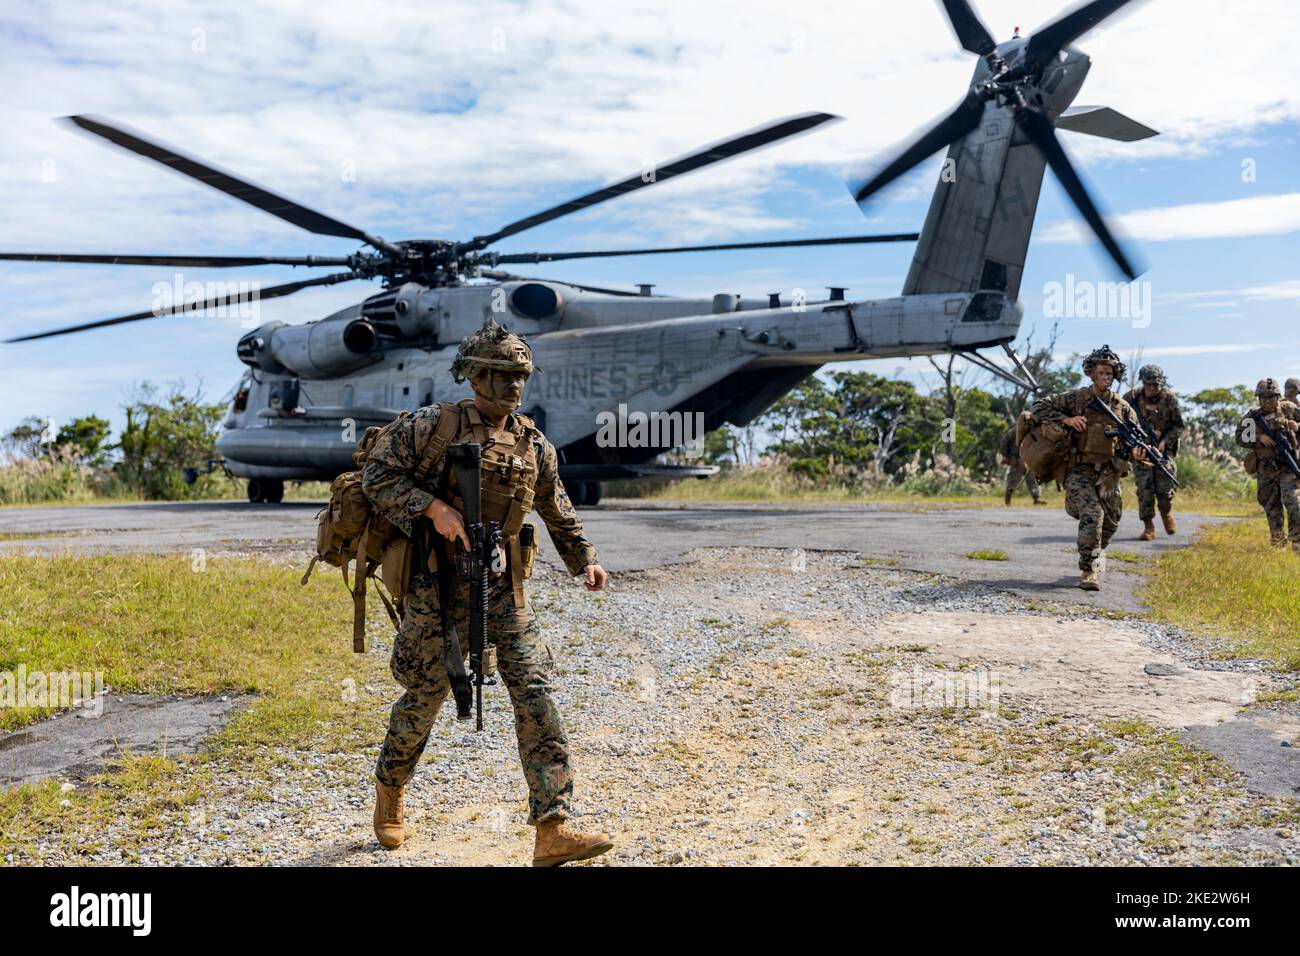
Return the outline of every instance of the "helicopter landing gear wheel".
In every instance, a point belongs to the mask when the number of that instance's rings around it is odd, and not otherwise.
[[[278,503],[283,500],[284,488],[284,482],[279,480],[249,478],[247,492],[249,503]]]
[[[603,490],[601,482],[597,481],[586,481],[585,486],[584,506],[589,507],[594,507],[599,503],[602,497]]]
[[[587,490],[588,482],[571,480],[563,483],[565,490],[571,502],[575,508],[583,507],[587,502]]]

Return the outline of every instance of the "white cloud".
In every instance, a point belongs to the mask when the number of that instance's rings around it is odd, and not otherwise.
[[[1140,242],[1276,235],[1300,231],[1300,192],[1234,200],[1142,209],[1111,217],[1110,223]],[[1094,241],[1091,233],[1079,219],[1052,224],[1034,235],[1036,241],[1050,243]]]

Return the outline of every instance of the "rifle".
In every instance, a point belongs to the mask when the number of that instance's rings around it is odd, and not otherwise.
[[[1143,449],[1151,465],[1166,476],[1175,488],[1178,482],[1167,460],[1154,445],[1147,440],[1147,433],[1142,427],[1133,425],[1117,416],[1109,406],[1093,394],[1088,407],[1097,410],[1109,418],[1116,426],[1115,430],[1106,432],[1107,437],[1116,438],[1130,451],[1135,448]]]
[[[1266,418],[1262,412],[1252,412],[1247,415],[1256,422],[1262,434],[1270,438],[1274,443],[1274,449],[1281,457],[1284,464],[1296,477],[1300,479],[1300,462],[1295,449],[1290,440],[1282,432],[1276,431],[1269,425]]]
[[[482,731],[482,689],[484,685],[484,661],[487,633],[488,579],[489,570],[500,572],[504,570],[504,553],[499,526],[495,521],[482,521],[481,498],[481,471],[483,446],[473,442],[451,444],[447,449],[448,459],[455,472],[465,507],[463,518],[470,545],[468,551],[458,553],[455,559],[458,572],[469,580],[470,588],[469,613],[469,662],[474,692],[477,731]],[[457,700],[457,719],[469,719],[468,702]]]

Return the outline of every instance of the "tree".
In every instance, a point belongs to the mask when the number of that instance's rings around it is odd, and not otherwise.
[[[188,397],[183,390],[183,382],[172,383],[161,397],[156,387],[146,382],[136,387],[124,408],[127,423],[117,447],[121,450],[122,460],[115,468],[127,483],[149,497],[171,499],[183,497],[187,494],[181,473],[185,467],[196,465],[215,455],[215,443],[218,425],[224,413],[222,404],[204,404],[201,385]]]
[[[4,435],[2,440],[6,452],[10,457],[32,459],[42,457],[47,454],[45,438],[49,427],[49,420],[29,415],[10,431]]]
[[[1186,443],[1190,445],[1201,444],[1209,451],[1235,455],[1239,450],[1235,443],[1236,428],[1245,411],[1254,405],[1255,396],[1252,389],[1244,384],[1229,387],[1206,389],[1192,395],[1184,396],[1184,418],[1190,434]]]
[[[110,426],[109,421],[92,415],[74,419],[66,425],[59,429],[54,441],[56,447],[70,447],[75,458],[85,464],[92,465],[101,464],[107,450],[106,443]]]

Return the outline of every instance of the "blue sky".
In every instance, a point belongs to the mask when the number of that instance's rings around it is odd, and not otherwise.
[[[778,4],[593,4],[558,2],[366,6],[328,2],[213,11],[185,4],[17,4],[0,29],[0,73],[12,93],[0,155],[0,247],[7,251],[347,254],[354,242],[313,236],[52,121],[73,112],[102,113],[385,238],[466,237],[765,120],[813,108],[846,116],[838,126],[514,237],[499,252],[816,236],[920,229],[938,169],[936,158],[859,211],[843,184],[854,168],[881,157],[962,96],[974,61],[952,41],[937,4],[825,3],[805,11]],[[1097,197],[1147,265],[1152,300],[1151,324],[1067,318],[1057,347],[1063,354],[1107,343],[1163,365],[1179,391],[1300,374],[1300,68],[1289,45],[1300,32],[1300,7],[1270,0],[1223,4],[1152,0],[1079,42],[1095,61],[1078,103],[1109,105],[1163,133],[1136,145],[1061,133]],[[238,380],[237,318],[164,318],[38,343],[1,346],[0,429],[30,414],[65,420],[91,411],[119,422],[123,396],[139,380],[201,382],[214,399]],[[656,283],[659,292],[700,295],[848,286],[854,299],[897,294],[912,253],[906,245],[673,256],[552,264],[519,272],[598,284]],[[149,308],[154,284],[177,270],[4,263],[0,266],[1,336]],[[1091,241],[1076,234],[1074,210],[1048,175],[1021,294],[1027,331],[1046,337],[1042,292],[1050,282],[1118,278]],[[261,304],[261,319],[306,322],[379,290],[378,284],[352,283]],[[1065,4],[979,3],[984,19],[999,38],[1054,18]],[[267,284],[307,276],[302,269],[187,271],[185,280],[248,278]],[[926,384],[927,364],[915,361],[864,364]],[[1254,182],[1242,181],[1243,160],[1253,162]]]

